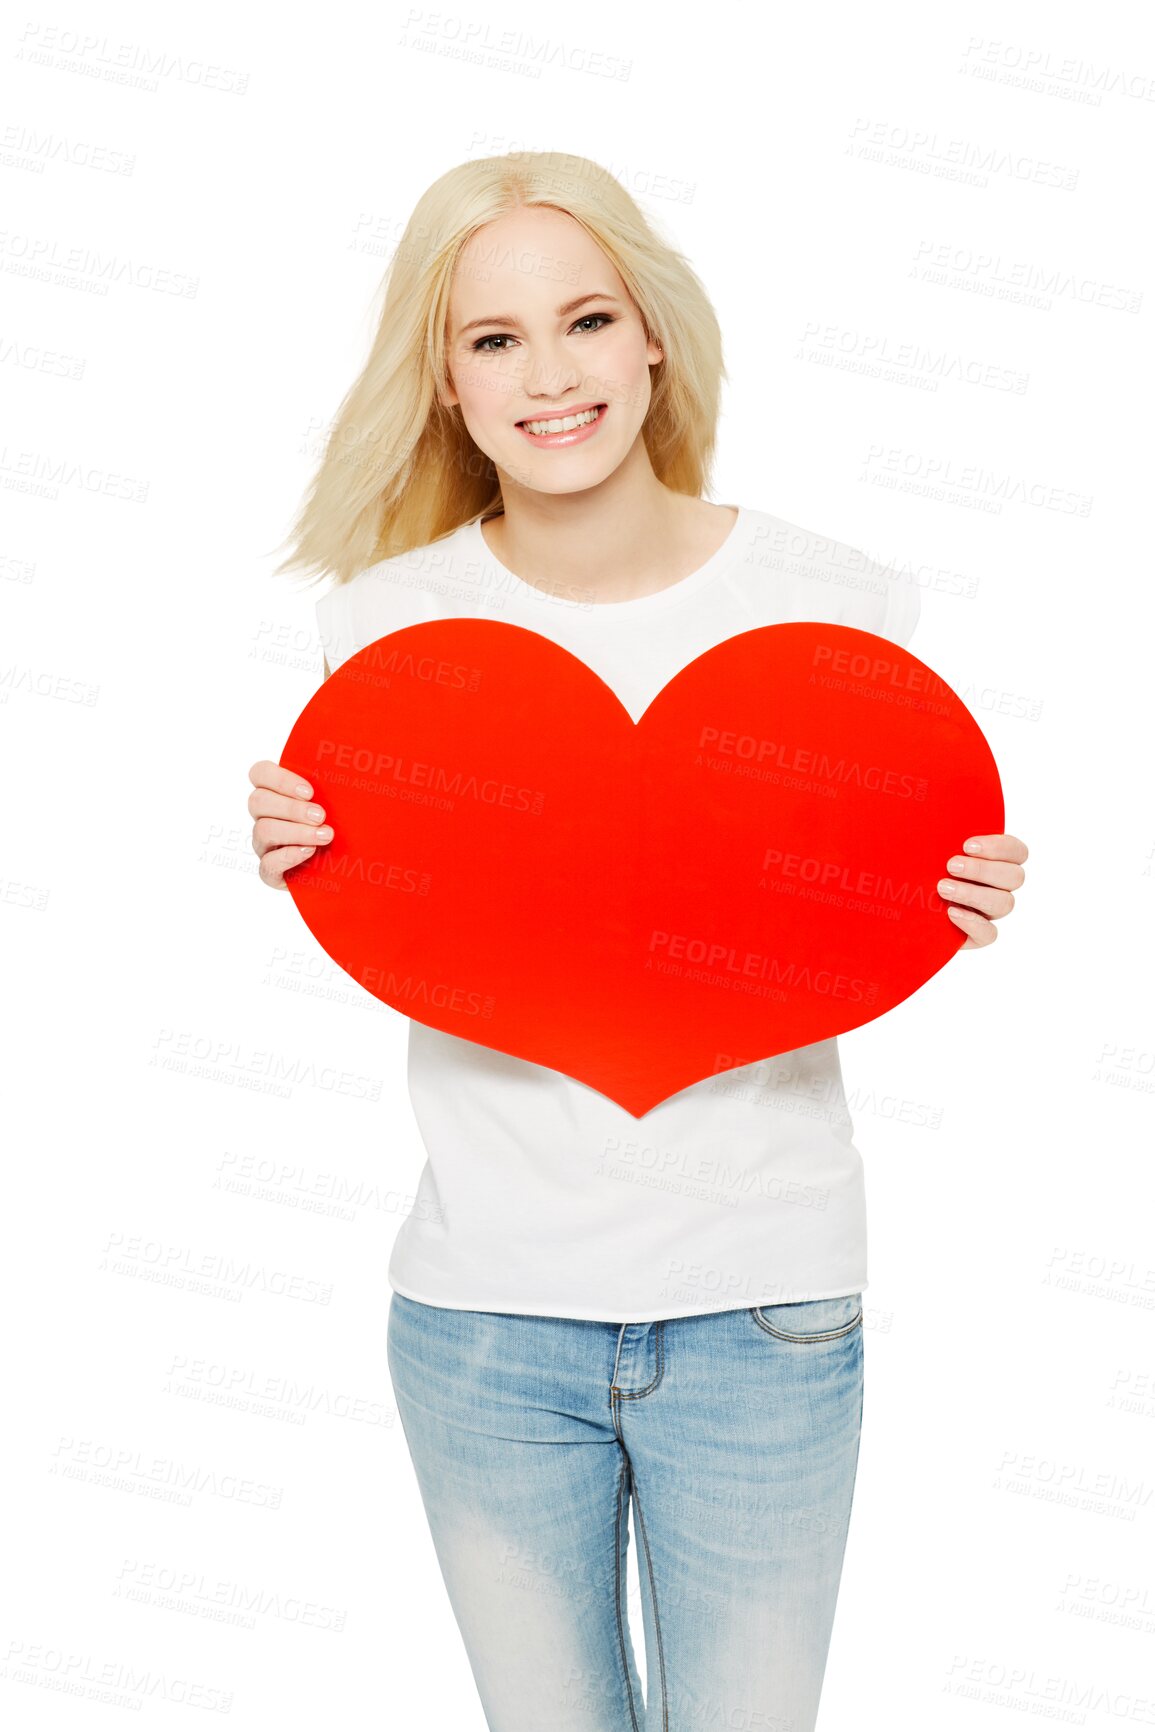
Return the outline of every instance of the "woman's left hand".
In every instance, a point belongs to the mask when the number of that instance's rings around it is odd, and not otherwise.
[[[961,950],[989,945],[999,936],[993,922],[1009,913],[1014,906],[1013,892],[1023,884],[1025,877],[1021,864],[1029,857],[1026,845],[1014,835],[1002,834],[968,838],[962,852],[948,860],[945,870],[953,876],[939,881],[936,887],[938,895],[949,902],[946,916],[968,935]]]

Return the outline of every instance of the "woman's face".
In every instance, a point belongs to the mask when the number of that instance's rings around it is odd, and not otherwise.
[[[634,447],[651,401],[650,365],[663,359],[659,345],[647,341],[639,312],[614,266],[582,226],[566,213],[550,208],[522,206],[474,232],[459,258],[451,287],[446,354],[451,385],[444,402],[459,404],[463,420],[476,445],[493,461],[502,484],[547,493],[574,493],[593,487],[615,471]],[[523,423],[563,419],[590,408],[597,413],[573,429],[532,433]]]

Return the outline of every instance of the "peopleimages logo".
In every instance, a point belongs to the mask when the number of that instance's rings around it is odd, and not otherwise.
[[[885,685],[905,690],[921,691],[946,690],[944,682],[928,668],[899,662],[884,654],[875,655],[845,647],[819,644],[815,646],[812,666],[859,679],[867,680],[876,685]]]
[[[493,996],[479,989],[474,990],[442,980],[431,980],[412,973],[401,975],[391,968],[373,965],[357,968],[348,964],[341,965],[368,991],[390,1004],[397,1000],[466,1016],[490,1019],[493,1015],[496,1002]]]
[[[350,773],[364,779],[357,786],[384,793],[407,795],[410,789],[449,799],[463,798],[539,816],[544,808],[544,791],[524,788],[492,778],[482,778],[458,769],[330,740],[320,740],[317,745],[316,764],[321,774],[328,775],[331,785],[347,784]],[[347,774],[342,778],[329,775],[330,767]]]
[[[403,651],[386,639],[387,649],[379,641],[367,646],[358,653],[346,676],[356,683],[388,686],[391,677],[407,678],[470,692],[479,690],[482,676],[480,668],[457,664],[430,655],[416,656],[410,651]]]
[[[864,764],[859,760],[833,756],[817,747],[785,743],[706,726],[701,729],[698,739],[698,749],[706,749],[705,767],[744,776],[778,771],[832,786],[857,786],[866,790],[902,798],[927,799],[928,780],[877,764]]]
[[[743,952],[718,941],[655,929],[651,934],[649,950],[659,970],[667,963],[674,972],[678,963],[693,965],[702,975],[713,972],[721,985],[755,980],[794,990],[870,1004],[877,999],[878,984],[825,969],[812,969],[809,965],[748,951]]]
[[[941,905],[941,900],[923,884],[905,880],[897,881],[885,874],[849,866],[841,862],[803,856],[768,846],[762,857],[761,870],[782,879],[827,891],[838,891],[850,896],[896,905],[924,908]]]

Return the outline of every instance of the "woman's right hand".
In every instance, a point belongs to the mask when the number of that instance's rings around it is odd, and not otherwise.
[[[285,874],[315,852],[315,848],[332,840],[332,827],[324,824],[325,813],[322,807],[312,802],[312,789],[301,776],[269,760],[261,760],[250,768],[249,777],[254,789],[248,800],[248,809],[253,819],[252,845],[259,858],[259,876],[270,888],[286,890]]]

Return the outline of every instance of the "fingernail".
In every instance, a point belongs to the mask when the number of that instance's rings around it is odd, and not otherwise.
[[[306,783],[302,783],[298,785],[296,792],[298,797],[308,799],[312,797],[313,789]]]
[[[974,839],[969,839],[964,844],[965,849],[972,852],[980,852],[982,846],[981,841]]]

